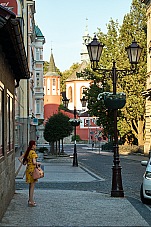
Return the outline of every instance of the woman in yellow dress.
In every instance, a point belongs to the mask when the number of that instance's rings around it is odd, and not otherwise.
[[[29,195],[28,206],[36,206],[36,203],[34,201],[34,190],[35,184],[37,181],[38,180],[34,180],[32,175],[34,170],[37,165],[40,166],[40,163],[35,160],[39,157],[38,156],[35,151],[36,149],[36,142],[32,140],[29,143],[29,145],[25,153],[20,157],[19,156],[19,161],[25,165],[26,163],[26,183],[30,184],[29,185]]]

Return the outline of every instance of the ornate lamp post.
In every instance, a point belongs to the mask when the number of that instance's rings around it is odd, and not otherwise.
[[[81,100],[80,98],[81,104],[82,102],[82,107],[86,107],[87,99],[85,96],[85,94],[82,98]]]
[[[76,127],[80,125],[80,119],[76,119],[76,113],[77,111],[75,107],[74,108],[74,119],[71,119],[70,121],[72,125],[73,127],[74,125],[74,146],[73,161],[73,166],[77,167],[78,165],[77,153],[76,142]],[[82,104],[82,107],[85,107],[86,105],[86,101],[87,101],[84,95],[82,99],[80,99],[80,100]]]
[[[74,118],[69,120],[71,124],[74,128],[74,146],[73,161],[73,165],[74,167],[78,167],[77,151],[76,144],[76,127],[80,125],[80,119],[76,119],[76,111],[77,113],[75,106],[74,109]],[[69,99],[67,99],[67,98],[64,93],[64,98],[62,99],[64,107],[67,108],[68,108]],[[82,99],[80,99],[84,101],[86,100]]]
[[[76,142],[76,127],[80,125],[80,119],[76,119],[76,109],[74,106],[74,119],[71,119],[69,120],[71,124],[74,128],[74,146],[73,161],[73,165],[74,167],[78,167],[77,153]]]
[[[65,93],[66,92],[62,93],[62,98],[63,96],[62,101],[65,108],[68,108],[69,98],[68,100],[65,94]],[[62,148],[61,153],[64,153],[63,138],[62,137]]]
[[[63,97],[62,101],[65,108],[68,108],[69,98],[68,100],[66,96],[64,97]]]
[[[116,92],[116,88],[117,78],[119,74],[126,75],[133,74],[131,73],[136,73],[136,66],[139,60],[142,49],[137,43],[135,39],[129,47],[125,48],[128,54],[129,60],[132,66],[131,70],[117,70],[116,67],[116,63],[117,62],[113,61],[113,65],[111,70],[99,68],[98,64],[102,53],[103,47],[104,45],[97,40],[96,36],[94,36],[93,41],[87,45],[88,53],[90,58],[91,64],[91,68],[95,71],[100,72],[98,73],[108,74],[112,76],[113,86],[113,91],[112,95],[116,97],[117,93]],[[124,193],[122,183],[121,169],[119,155],[118,137],[117,122],[117,113],[118,109],[123,107],[125,105],[124,104],[120,106],[122,107],[111,108],[109,109],[113,109],[114,115],[114,138],[113,151],[114,153],[113,157],[112,178],[112,183],[111,196],[114,197],[124,197]]]

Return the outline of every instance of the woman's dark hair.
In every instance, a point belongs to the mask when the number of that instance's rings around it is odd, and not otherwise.
[[[33,148],[31,147],[37,143],[33,140],[32,139],[29,143],[29,145],[24,156],[23,163],[24,164],[26,164],[28,155],[30,150]]]

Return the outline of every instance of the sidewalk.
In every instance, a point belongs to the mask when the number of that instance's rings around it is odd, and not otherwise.
[[[43,187],[42,189],[35,189],[35,199],[37,202],[37,207],[27,207],[28,193],[28,189],[17,190],[0,224],[0,226],[76,226],[145,226],[150,226],[149,219],[146,218],[150,216],[150,210],[137,200],[134,204],[135,199],[129,198],[114,198],[107,194],[98,193],[94,191],[59,190],[55,190]],[[67,182],[74,182],[78,184],[85,182],[103,181],[103,179],[97,176],[81,166],[73,167],[71,158],[60,158],[52,160],[54,159],[43,162],[45,173],[45,177],[39,180],[39,183],[45,185],[45,181],[50,183],[54,182],[64,184]],[[16,179],[16,182],[24,182],[25,180],[24,174],[25,168],[23,165]],[[16,157],[16,169],[18,168],[19,164]],[[144,209],[141,213],[142,207],[146,209],[144,215]]]

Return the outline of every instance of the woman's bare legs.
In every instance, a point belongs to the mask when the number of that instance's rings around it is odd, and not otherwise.
[[[35,182],[31,183],[29,185],[29,202],[33,204],[34,204],[34,197],[33,199],[34,195],[34,190]]]

